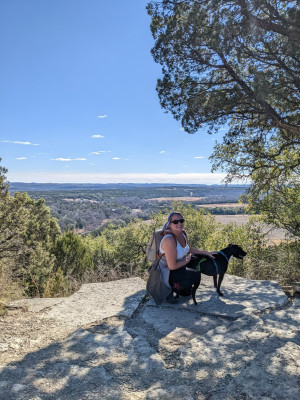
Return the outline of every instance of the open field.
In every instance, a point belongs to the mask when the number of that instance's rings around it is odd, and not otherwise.
[[[239,203],[235,202],[236,203],[220,203],[210,204],[212,203],[197,205],[198,207],[211,208],[219,207],[226,208],[235,208],[246,207],[247,205],[243,203]]]
[[[214,215],[215,219],[219,222],[223,224],[232,223],[236,223],[234,224],[241,225],[246,224],[251,216],[251,215],[244,214],[234,215],[227,215],[221,214],[223,215]]]
[[[277,244],[281,242],[286,239],[285,234],[286,236],[286,231],[282,229],[276,228],[273,227],[268,225],[264,225],[263,228],[263,233],[267,233],[268,241],[271,244]],[[242,225],[247,223],[252,215],[248,215],[244,214],[245,215],[216,215],[214,216],[217,221],[223,224],[234,223],[238,225]]]
[[[158,202],[173,201],[191,202],[193,202],[206,199],[204,198],[206,197],[199,197],[186,196],[182,197],[159,197],[155,198],[147,199],[147,201],[154,201]]]

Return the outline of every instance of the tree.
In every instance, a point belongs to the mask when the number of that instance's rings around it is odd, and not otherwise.
[[[0,166],[0,264],[2,275],[8,276],[15,282],[19,282],[27,294],[32,295],[42,295],[46,282],[53,270],[55,258],[52,252],[53,246],[60,234],[60,229],[55,219],[51,216],[49,208],[45,206],[44,200],[42,199],[36,201],[32,199],[25,193],[16,192],[12,197],[9,192],[9,185],[6,179],[7,170]]]
[[[27,194],[23,194],[25,201],[22,212],[27,214],[27,218],[24,222],[24,231],[21,237],[23,244],[23,250],[16,259],[15,265],[11,267],[16,277],[22,281],[27,293],[32,296],[42,296],[48,280],[54,269],[55,265],[55,258],[53,251],[56,242],[61,234],[60,229],[55,218],[51,216],[49,208],[46,207],[44,199],[34,200],[30,198]]]
[[[189,133],[196,132],[205,122],[212,126],[221,125],[235,118],[241,123],[250,122],[251,126],[266,127],[270,130],[281,128],[299,139],[300,129],[298,110],[300,85],[299,72],[300,12],[297,8],[296,1],[260,0],[207,0],[185,1],[177,0],[171,1],[166,0],[158,2],[154,1],[148,5],[148,11],[152,18],[151,29],[156,42],[152,51],[155,61],[163,65],[163,79],[158,81],[157,88],[162,106],[173,113],[176,118],[181,120],[184,127]]]
[[[0,194],[1,198],[6,195],[7,195],[9,187],[8,181],[7,181],[6,177],[7,169],[1,166],[0,167]],[[0,157],[0,163],[2,159]]]
[[[249,200],[252,207],[260,208],[264,212],[268,212],[261,202],[266,195],[284,199],[288,189],[297,192],[299,187],[300,151],[300,116],[299,109],[300,81],[299,77],[300,65],[300,11],[296,1],[262,0],[164,0],[159,2],[153,1],[148,4],[148,11],[152,18],[151,28],[155,43],[152,51],[155,61],[162,65],[163,78],[158,80],[157,89],[162,107],[171,112],[188,133],[194,133],[204,125],[208,126],[208,132],[212,133],[225,125],[229,127],[223,138],[223,143],[216,145],[215,150],[211,157],[213,164],[213,170],[222,169],[227,172],[227,182],[237,179],[249,178],[253,184],[249,193]],[[272,214],[278,224],[282,224],[281,216]],[[289,230],[299,235],[299,228],[294,227]],[[285,227],[293,224],[292,220],[287,224],[285,219]],[[300,208],[300,199],[297,204],[298,212]]]
[[[13,196],[10,196],[9,191],[9,184],[6,178],[7,169],[0,166],[0,260],[9,257],[14,257],[23,250],[23,245],[22,236],[25,231],[25,222],[28,217],[28,212],[23,208],[27,201],[27,197],[25,194],[17,193]]]

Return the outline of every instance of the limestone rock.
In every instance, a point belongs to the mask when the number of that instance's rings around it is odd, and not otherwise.
[[[111,282],[85,285],[75,294],[65,299],[36,299],[14,302],[7,315],[0,320],[1,343],[0,364],[0,400],[74,400],[111,399],[138,400],[143,399],[202,400],[281,399],[298,400],[300,384],[300,299],[288,300],[277,282],[253,281],[226,275],[223,286],[224,298],[216,296],[210,277],[204,277],[197,294],[199,304],[195,307],[190,298],[181,298],[178,304],[163,303],[160,307],[146,296],[145,282],[138,278],[134,278]]]

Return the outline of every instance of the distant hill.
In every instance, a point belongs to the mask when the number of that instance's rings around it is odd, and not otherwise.
[[[188,184],[154,183],[114,183],[102,184],[80,183],[38,183],[10,182],[10,192],[14,193],[15,192],[44,191],[65,191],[84,190],[125,189],[135,189],[140,188],[144,189],[148,188],[169,187],[212,187],[225,187],[225,185],[221,185],[213,184],[215,185],[197,184]],[[227,185],[227,187],[246,188],[250,185]]]

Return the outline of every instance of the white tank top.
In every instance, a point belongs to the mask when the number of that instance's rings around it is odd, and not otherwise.
[[[177,260],[178,260],[186,256],[188,253],[190,249],[189,245],[187,243],[185,235],[183,234],[184,237],[186,242],[186,246],[184,247],[182,247],[178,241],[176,241],[177,243],[176,247],[177,253],[177,257],[176,255]],[[165,237],[169,236],[174,237],[170,234],[166,234],[162,239],[160,243],[159,251],[162,255],[164,252],[161,247],[161,245]]]

